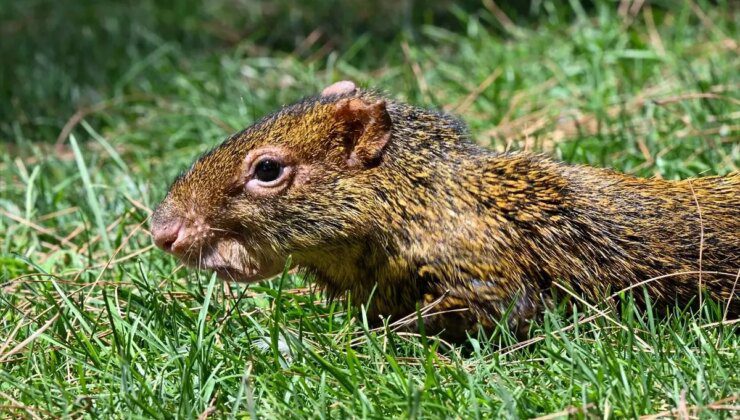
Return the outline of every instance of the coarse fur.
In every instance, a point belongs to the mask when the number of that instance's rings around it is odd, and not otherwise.
[[[435,301],[434,312],[445,312],[425,319],[426,331],[458,340],[479,327],[490,329],[505,317],[516,332],[524,335],[531,320],[539,314],[553,281],[559,281],[594,303],[603,300],[612,293],[655,277],[669,275],[644,285],[653,302],[666,307],[699,300],[700,282],[707,294],[729,308],[731,316],[740,314],[739,286],[734,288],[740,264],[740,174],[676,181],[637,178],[609,170],[555,162],[543,156],[521,153],[498,154],[472,143],[464,124],[455,117],[390,100],[375,91],[334,89],[284,108],[232,137],[200,158],[173,185],[153,217],[153,231],[179,217],[195,232],[180,258],[193,265],[214,269],[226,279],[253,281],[279,273],[288,255],[331,296],[351,294],[353,303],[367,303],[372,320],[381,315],[395,320]],[[244,190],[245,157],[252,151],[273,148],[290,160],[294,174],[285,190],[265,196]],[[349,121],[337,108],[355,99],[375,113],[366,118]],[[386,133],[389,140],[371,144]],[[367,152],[359,148],[370,141]]]

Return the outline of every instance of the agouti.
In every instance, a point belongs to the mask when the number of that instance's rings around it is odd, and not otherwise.
[[[740,285],[736,285],[740,266],[740,173],[680,181],[636,178],[608,170],[559,163],[537,155],[522,153],[497,154],[473,143],[460,119],[394,101],[345,81],[329,86],[320,94],[284,108],[236,134],[200,158],[176,180],[154,214],[151,227],[155,243],[189,265],[216,271],[222,279],[249,282],[265,279],[281,272],[288,256],[332,297],[351,293],[353,303],[369,303],[369,316],[397,319],[433,302],[436,315],[425,318],[426,331],[459,340],[477,328],[490,328],[504,318],[519,335],[525,333],[531,320],[541,311],[553,281],[558,281],[595,303],[612,293],[658,276],[667,276],[644,284],[654,304],[670,307],[696,301],[705,292],[736,316],[740,313]]]

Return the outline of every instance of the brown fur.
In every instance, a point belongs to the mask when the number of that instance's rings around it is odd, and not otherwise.
[[[369,91],[328,89],[330,93],[289,106],[235,135],[201,158],[175,182],[153,218],[153,229],[177,216],[208,228],[191,242],[193,251],[179,256],[194,265],[201,264],[203,250],[213,250],[235,266],[259,267],[259,276],[277,274],[288,254],[333,297],[351,293],[353,303],[366,303],[374,289],[370,315],[398,318],[443,296],[435,310],[463,310],[430,318],[426,323],[428,333],[443,331],[454,340],[480,326],[490,328],[509,311],[509,324],[521,333],[542,309],[542,297],[556,279],[593,301],[601,301],[611,293],[660,275],[705,270],[700,279],[710,296],[729,306],[731,316],[740,314],[739,290],[730,296],[740,265],[740,174],[679,181],[636,178],[608,170],[558,163],[541,156],[522,153],[496,154],[472,143],[462,122],[449,116],[395,102]],[[266,147],[279,147],[296,167],[290,186],[268,198],[243,191],[243,162],[248,152]],[[677,274],[645,285],[652,299],[665,307],[698,299],[699,274]],[[368,112],[359,117],[345,115],[356,103]],[[234,274],[223,270],[224,278]]]

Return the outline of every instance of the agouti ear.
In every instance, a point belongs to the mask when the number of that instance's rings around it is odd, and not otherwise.
[[[321,95],[322,96],[341,95],[354,93],[357,89],[357,88],[354,82],[348,80],[344,80],[335,83],[329,86],[322,90]]]
[[[376,164],[382,155],[384,149],[391,137],[392,122],[386,108],[385,100],[380,100],[373,102],[367,102],[360,98],[345,98],[335,103],[335,117],[344,127],[344,145],[347,152],[347,162],[350,167],[370,167]]]

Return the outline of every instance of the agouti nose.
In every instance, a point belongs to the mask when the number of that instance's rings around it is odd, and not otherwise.
[[[152,234],[155,245],[167,252],[174,253],[174,245],[178,240],[182,233],[183,224],[181,220],[175,219],[162,223],[154,223],[152,226]]]

